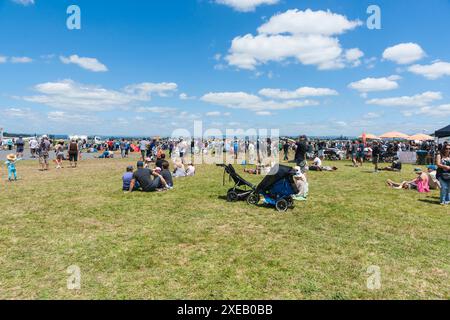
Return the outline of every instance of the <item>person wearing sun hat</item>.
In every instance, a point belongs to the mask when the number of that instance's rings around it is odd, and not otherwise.
[[[8,155],[7,156],[7,160],[5,163],[7,167],[8,171],[8,179],[9,181],[13,181],[13,175],[14,177],[14,181],[18,180],[17,179],[17,173],[16,164],[18,160],[16,155],[14,154],[10,154]]]

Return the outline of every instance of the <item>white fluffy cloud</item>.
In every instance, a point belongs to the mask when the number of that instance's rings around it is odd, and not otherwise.
[[[374,92],[379,91],[387,91],[397,89],[399,86],[397,82],[401,77],[396,76],[390,76],[392,77],[374,78],[367,78],[354,82],[350,83],[348,87],[352,89],[356,90],[362,93]]]
[[[422,114],[435,117],[449,117],[450,115],[450,104],[446,104],[444,105],[434,106],[430,107],[430,106],[420,108],[416,113],[417,114]]]
[[[361,25],[361,20],[350,21],[344,16],[327,11],[313,11],[309,9],[302,11],[296,9],[292,9],[274,16],[266,23],[257,29],[260,34],[276,35],[279,34],[297,34],[320,35],[329,36],[342,34]]]
[[[8,108],[1,111],[2,116],[14,118],[28,118],[32,113],[30,109],[28,108]]]
[[[21,63],[29,63],[33,62],[33,59],[32,59],[28,57],[11,57],[11,62],[16,64]]]
[[[363,119],[369,120],[376,119],[381,117],[381,114],[373,112],[370,112],[366,114],[363,117]]]
[[[65,80],[58,82],[51,82],[39,84],[33,88],[39,95],[23,97],[24,101],[43,104],[52,107],[71,110],[98,111],[105,111],[121,106],[126,106],[134,102],[141,101],[149,101],[154,93],[161,95],[167,92],[176,90],[176,84],[164,83],[157,84],[151,83],[146,83],[131,85],[120,91],[106,89],[99,86],[86,85],[75,82],[71,80]]]
[[[140,107],[136,109],[136,112],[141,113],[158,113],[156,114],[171,113],[176,112],[177,110],[176,108],[166,107]]]
[[[303,87],[293,91],[289,91],[278,89],[274,89],[266,88],[259,91],[259,94],[262,96],[274,99],[299,99],[307,97],[333,96],[339,95],[337,94],[339,93],[335,90],[327,88],[319,88]]]
[[[211,117],[227,117],[231,115],[229,112],[225,112],[225,113],[217,111],[210,111],[212,112],[208,112],[207,111],[206,116]]]
[[[390,98],[380,99],[372,99],[365,102],[368,104],[382,106],[387,106],[410,107],[423,107],[428,105],[435,101],[442,99],[442,92],[432,92],[428,91],[421,94],[416,95],[412,96],[406,96]]]
[[[136,98],[144,101],[148,100],[149,94],[156,94],[162,97],[167,97],[171,93],[176,91],[178,87],[176,83],[169,83],[165,82],[161,83],[150,83],[146,82],[146,83],[135,84],[125,87],[125,91],[130,94]]]
[[[181,93],[179,96],[180,100],[193,100],[197,98],[194,96],[189,96],[189,95],[185,93]]]
[[[72,56],[68,57],[61,56],[60,59],[64,64],[74,64],[79,66],[84,69],[94,72],[104,72],[108,71],[108,68],[103,64],[95,58],[81,57],[77,55],[70,55]]]
[[[426,56],[424,51],[418,44],[414,43],[402,43],[386,49],[383,54],[383,58],[397,63],[398,64],[409,64],[420,60]]]
[[[52,121],[60,123],[72,123],[70,124],[77,123],[95,123],[99,121],[97,117],[93,115],[86,115],[74,113],[70,113],[63,111],[53,111],[48,113],[47,118],[51,121]]]
[[[273,113],[269,111],[259,111],[255,113],[256,115],[261,116],[271,116]]]
[[[259,28],[257,35],[248,34],[234,38],[228,55],[224,58],[231,65],[243,69],[254,70],[258,65],[267,63],[271,61],[281,62],[287,59],[293,59],[305,65],[316,65],[320,70],[345,68],[346,62],[351,62],[354,66],[364,54],[359,49],[354,48],[344,52],[336,35],[342,34],[363,24],[359,20],[351,21],[344,16],[327,11],[313,11],[309,9],[302,11],[294,9],[274,16]]]
[[[276,4],[280,1],[278,0],[216,0],[216,3],[222,4],[231,7],[237,11],[246,12],[254,11],[258,6],[263,5],[271,5]]]
[[[413,73],[421,75],[431,80],[435,80],[445,76],[450,76],[450,63],[438,61],[429,65],[414,65],[408,68],[408,72],[409,71]]]
[[[353,49],[346,50],[345,55],[345,59],[355,67],[361,65],[361,59],[364,55],[364,54],[361,50],[357,48],[353,48]]]
[[[14,57],[0,56],[0,63],[7,63],[7,62],[16,64],[29,63],[33,62],[33,59],[28,57]]]
[[[290,100],[281,102],[270,100],[265,100],[257,96],[243,92],[220,92],[218,93],[208,93],[201,98],[202,101],[213,104],[235,109],[245,109],[255,111],[280,110],[290,109],[308,106],[315,106],[319,104],[317,101],[309,100]]]
[[[11,0],[15,3],[25,6],[34,5],[35,3],[35,1],[33,0]]]

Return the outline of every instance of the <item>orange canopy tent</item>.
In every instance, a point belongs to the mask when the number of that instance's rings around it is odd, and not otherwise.
[[[409,137],[409,135],[399,132],[388,132],[380,136],[380,138],[385,139],[408,139]]]
[[[430,141],[435,139],[431,136],[424,134],[415,134],[417,135],[410,136],[408,139],[408,140],[413,141]]]

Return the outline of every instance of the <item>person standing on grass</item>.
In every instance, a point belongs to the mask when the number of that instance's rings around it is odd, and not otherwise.
[[[282,147],[283,149],[284,157],[284,161],[288,161],[289,159],[289,151],[290,145],[288,141],[289,140],[286,140]]]
[[[64,159],[64,141],[61,140],[55,147],[56,159],[55,161],[57,166],[56,165],[56,169],[61,169],[62,167],[62,163]]]
[[[365,145],[363,141],[361,139],[358,146],[357,157],[357,161],[360,165],[362,167],[364,162],[365,154]]]
[[[13,140],[12,139],[8,139],[7,143],[8,151],[12,151],[14,144]]]
[[[38,150],[39,145],[38,141],[34,137],[29,141],[29,145],[31,154],[31,158],[36,158],[37,148]]]
[[[125,152],[126,144],[125,139],[121,139],[119,146],[121,154],[121,157],[124,158],[125,158]]]
[[[149,142],[148,140],[144,138],[145,139],[140,140],[139,145],[139,147],[141,154],[142,161],[144,162],[146,158],[147,148],[149,144]]]
[[[438,167],[437,176],[441,186],[441,190],[440,201],[441,205],[450,205],[450,145],[444,145],[441,150],[441,153],[437,157],[436,162]]]
[[[357,154],[358,146],[357,141],[353,141],[353,142],[350,147],[351,159],[354,167],[358,167],[357,160]]]
[[[47,136],[45,135],[44,135],[41,140],[38,151],[39,155],[39,160],[41,168],[40,171],[48,171],[49,169],[49,153],[51,149],[51,144]]]
[[[14,181],[17,181],[17,172],[16,165],[17,161],[20,161],[20,159],[17,159],[17,156],[13,154],[9,154],[7,157],[7,161],[5,163],[7,167],[8,171],[8,179],[10,182],[14,180]]]
[[[301,168],[302,172],[304,172],[306,167],[306,155],[307,151],[306,140],[306,136],[301,136],[296,144],[295,161],[297,165]]]
[[[22,159],[23,157],[25,145],[25,141],[24,141],[22,136],[20,136],[16,141],[15,143],[16,147],[16,155],[18,159]]]
[[[381,153],[381,149],[378,143],[379,142],[374,141],[373,143],[372,152],[372,162],[374,165],[374,171],[376,174],[379,170],[378,166]]]
[[[125,142],[125,146],[124,157],[127,158],[129,157],[130,147],[131,149],[130,141],[126,140]]]
[[[77,166],[79,151],[79,146],[77,142],[78,141],[72,140],[69,145],[69,147],[68,151],[70,164],[72,168],[76,168]]]
[[[235,160],[239,159],[238,158],[239,150],[239,144],[237,138],[236,138],[233,144],[233,149]]]

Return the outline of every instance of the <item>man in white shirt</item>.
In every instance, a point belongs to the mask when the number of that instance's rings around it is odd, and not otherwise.
[[[147,148],[150,143],[147,139],[142,139],[139,143],[140,152],[141,152],[142,161],[145,162],[146,155],[147,149]]]
[[[314,166],[321,167],[322,167],[322,160],[318,157],[316,157],[313,161]]]
[[[38,141],[34,138],[32,138],[29,142],[30,149],[31,155],[32,158],[36,158],[36,153],[39,145]]]

